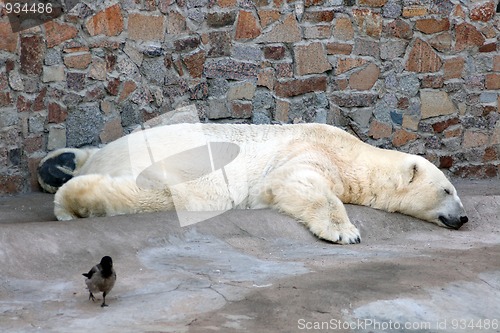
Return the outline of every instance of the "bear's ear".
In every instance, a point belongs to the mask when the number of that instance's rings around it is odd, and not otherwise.
[[[410,172],[409,183],[411,184],[414,180],[418,173],[418,168],[417,163],[412,163],[410,166]]]

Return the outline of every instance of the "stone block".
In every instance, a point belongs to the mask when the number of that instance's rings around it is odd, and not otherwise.
[[[205,62],[204,73],[207,78],[221,78],[235,80],[246,80],[257,79],[257,75],[259,67],[257,64],[245,62],[237,61],[230,59],[209,59]]]
[[[253,110],[252,102],[248,101],[232,101],[231,104],[231,116],[232,118],[241,119],[251,118],[252,116],[252,108]]]
[[[444,85],[444,77],[440,75],[427,75],[422,78],[421,88],[431,88],[435,89],[442,88]]]
[[[294,51],[294,56],[295,68],[296,74],[300,76],[310,74],[319,74],[331,69],[331,66],[326,56],[326,53],[321,43],[317,42],[304,45],[299,45],[295,46]]]
[[[498,72],[500,72],[500,55],[496,55],[493,59],[493,71]]]
[[[318,10],[314,11],[306,11],[302,19],[302,22],[317,23],[321,23],[332,22],[334,18],[334,11],[332,10]]]
[[[186,18],[180,13],[176,11],[171,11],[168,13],[167,26],[167,33],[170,34],[179,34],[184,33],[189,31],[189,30],[186,23]]]
[[[335,24],[333,30],[333,37],[339,40],[346,41],[351,41],[354,37],[354,30],[351,19],[348,17],[338,17],[335,22]]]
[[[240,10],[238,16],[236,27],[235,38],[236,40],[241,39],[252,39],[257,37],[261,34],[261,29],[259,25],[257,20],[251,11]]]
[[[189,52],[194,50],[199,47],[201,41],[198,35],[193,35],[174,41],[174,47],[176,52]]]
[[[349,71],[349,70],[362,66],[367,63],[367,60],[362,58],[339,58],[335,69],[335,74],[339,75]]]
[[[3,50],[12,53],[16,51],[18,45],[19,37],[19,33],[13,33],[9,22],[0,22],[0,36],[2,36],[2,38],[0,38],[0,50]]]
[[[62,65],[57,65],[55,66],[43,66],[43,69],[42,82],[46,83],[51,82],[57,82],[64,81],[65,79],[65,67]]]
[[[137,49],[132,43],[128,42],[126,42],[123,50],[133,63],[139,66],[141,65],[144,57],[144,54]],[[98,59],[100,58],[95,58]]]
[[[16,104],[16,108],[18,111],[19,112],[27,112],[31,110],[33,104],[33,100],[27,98],[26,96],[22,95],[18,95],[17,101]]]
[[[97,144],[99,140],[98,139],[100,133],[104,122],[102,115],[98,106],[93,104],[85,105],[69,110],[66,122],[67,138],[67,147],[80,147],[86,145]]]
[[[47,118],[49,123],[61,123],[65,121],[67,117],[67,111],[66,107],[62,106],[59,104],[55,102],[50,102],[47,107],[48,111],[48,115]]]
[[[275,74],[275,70],[272,68],[265,68],[260,70],[258,74],[257,85],[266,87],[271,90],[273,90],[276,79]]]
[[[265,58],[271,60],[280,60],[284,58],[286,53],[286,49],[284,46],[278,45],[280,46],[276,46],[270,45],[272,46],[267,46],[263,47],[263,53]]]
[[[237,2],[237,0],[217,0],[217,4],[221,7],[225,8],[226,7],[232,7],[236,6]]]
[[[0,73],[0,91],[4,90],[8,85],[8,75],[5,73]]]
[[[231,56],[236,59],[243,60],[253,61],[257,62],[261,60],[263,56],[263,52],[259,46],[247,43],[236,43],[232,49]]]
[[[129,38],[134,40],[149,41],[162,41],[164,37],[165,33],[165,19],[163,15],[149,15],[138,13],[131,13],[128,17],[128,25],[127,29]]]
[[[493,147],[487,147],[484,151],[483,157],[482,160],[484,162],[489,162],[497,160],[498,158],[497,150]]]
[[[428,18],[424,19],[420,19],[416,21],[415,28],[420,31],[426,34],[432,34],[448,30],[450,27],[450,23],[448,19],[447,18],[437,19],[431,18]]]
[[[227,95],[228,100],[252,100],[254,96],[256,88],[255,84],[252,82],[245,81],[245,82],[232,85],[229,88]]]
[[[485,44],[479,47],[479,52],[485,53],[489,52],[493,52],[497,51],[497,49],[499,44],[497,42],[493,42],[491,43]]]
[[[257,40],[257,42],[262,43],[293,43],[301,41],[301,32],[295,17],[293,14],[288,14],[283,20],[283,21],[273,26],[270,31],[263,33]]]
[[[121,121],[119,118],[113,118],[105,123],[103,128],[100,134],[99,133],[99,137],[102,143],[108,143],[113,141],[119,138],[124,135],[122,126]]]
[[[459,57],[455,57],[455,58],[446,59],[444,63],[443,69],[444,71],[444,79],[447,80],[457,78],[461,78],[464,68],[465,61],[464,58]]]
[[[399,77],[398,82],[398,90],[404,94],[409,96],[411,97],[415,96],[418,92],[420,87],[420,81],[417,75],[415,74],[409,73],[411,74],[405,74]]]
[[[383,33],[385,37],[394,37],[404,39],[411,39],[413,36],[413,31],[410,25],[405,21],[400,19],[396,19],[384,25],[383,29]]]
[[[475,47],[479,47],[483,45],[485,41],[485,37],[476,29],[476,27],[471,24],[467,23],[461,23],[455,27],[455,50],[460,51],[471,48]]]
[[[62,125],[49,125],[49,132],[47,142],[47,150],[50,150],[49,151],[66,147],[66,128]]]
[[[448,127],[459,124],[460,122],[461,121],[457,118],[451,118],[446,120],[435,122],[437,123],[432,124],[432,127],[435,133],[440,133],[446,130]]]
[[[276,95],[280,97],[291,97],[304,94],[309,92],[318,91],[326,91],[327,85],[327,78],[324,76],[316,76],[303,79],[295,79],[283,81],[277,81],[274,86]]]
[[[45,45],[42,35],[28,35],[21,38],[20,62],[21,66],[20,71],[24,74],[30,75],[34,75],[38,76],[42,74],[43,70],[43,62],[45,50]]]
[[[380,58],[383,60],[391,60],[393,59],[402,57],[404,54],[408,44],[408,42],[404,40],[389,40],[382,43],[380,45]]]
[[[403,146],[408,143],[417,139],[418,135],[414,133],[407,131],[403,129],[399,129],[395,131],[393,136],[392,141],[393,146],[397,148]]]
[[[123,83],[123,86],[119,95],[118,102],[119,103],[120,103],[126,99],[136,90],[137,86],[137,85],[134,81],[128,80]]]
[[[380,52],[380,44],[378,41],[370,39],[362,38],[356,38],[354,46],[352,53],[356,55],[366,56],[370,56],[374,58],[379,58]]]
[[[66,72],[66,84],[68,89],[75,91],[80,91],[84,89],[85,87],[86,79],[86,75],[85,73],[75,72]]]
[[[279,78],[289,78],[293,77],[293,63],[291,62],[282,62],[274,64],[273,65],[274,70],[275,68],[276,77]]]
[[[448,169],[452,167],[453,165],[453,157],[451,156],[441,156],[439,159],[439,168],[442,169]]]
[[[182,58],[183,62],[192,78],[198,78],[202,77],[204,65],[206,57],[205,51],[201,50],[200,51],[187,55],[183,56]]]
[[[380,139],[390,137],[392,133],[392,128],[391,124],[386,123],[378,121],[374,119],[370,124],[370,129],[369,127],[368,135],[374,139]]]
[[[358,4],[362,6],[379,7],[383,7],[387,2],[387,0],[359,0]]]
[[[11,106],[13,101],[12,100],[10,93],[10,92],[6,91],[8,92],[0,92],[0,107],[2,107]]]
[[[340,54],[347,55],[351,54],[351,53],[353,49],[353,45],[349,44],[333,42],[330,42],[326,44],[325,48],[328,55],[333,55]]]
[[[313,26],[307,26],[303,27],[303,35],[305,39],[325,39],[330,38],[331,34],[331,27],[326,25],[317,25]]]
[[[26,181],[25,177],[17,173],[13,174],[5,175],[0,175],[0,193],[3,194],[17,194],[22,192],[26,185]]]
[[[479,102],[482,103],[486,104],[491,103],[496,103],[497,97],[497,92],[491,92],[485,91],[487,92],[482,92],[479,96]],[[494,83],[497,84],[499,83]]]
[[[423,16],[427,14],[428,10],[426,6],[414,5],[409,5],[411,6],[407,6],[403,7],[403,11],[402,13],[403,17],[410,18],[412,17]]]
[[[480,21],[487,22],[491,20],[494,16],[495,14],[495,2],[493,1],[485,1],[487,2],[483,2],[476,4],[475,3],[470,11],[470,15],[471,20],[476,21]]]
[[[374,11],[370,9],[354,9],[352,10],[354,20],[359,28],[361,33],[363,33],[371,37],[376,38],[380,38],[382,31],[382,25],[383,21],[382,17],[379,13]]]
[[[227,118],[231,117],[231,110],[228,108],[225,100],[217,99],[210,99],[208,100],[208,104],[207,117],[210,119],[218,119]]]
[[[414,130],[412,131],[417,131],[418,129],[419,120],[420,120],[417,116],[409,115],[404,114],[403,117],[402,126],[407,129]]]
[[[373,106],[377,99],[377,93],[359,92],[336,92],[331,94],[330,98],[333,103],[338,106],[343,107],[364,107]]]
[[[67,67],[72,68],[79,69],[83,69],[87,68],[90,63],[91,63],[92,57],[90,53],[86,52],[84,53],[73,53],[65,56],[64,59],[64,63]]]
[[[48,48],[51,48],[62,43],[63,42],[71,39],[77,36],[78,30],[73,26],[69,24],[62,24],[52,20],[44,24],[45,30],[45,37]]]
[[[486,89],[491,90],[496,90],[500,89],[500,74],[498,73],[487,73],[485,77],[485,85]]]
[[[207,13],[207,25],[212,28],[220,28],[225,26],[229,26],[233,25],[236,19],[236,12],[232,11],[230,12],[213,12]]]
[[[351,89],[360,90],[367,90],[371,89],[377,80],[380,74],[380,70],[376,64],[370,63],[369,65],[359,71],[352,74],[349,79],[349,85]]]
[[[443,52],[451,50],[451,49],[453,38],[450,32],[444,32],[442,33],[434,36],[427,41],[432,47],[441,52]]]
[[[121,13],[121,9],[120,4],[115,4],[103,10],[98,12],[86,21],[85,26],[91,37],[92,36],[100,35],[102,34],[108,36],[114,36],[118,35],[123,31],[124,25],[123,21],[123,17]]]
[[[464,134],[463,140],[462,144],[463,148],[467,148],[480,147],[486,145],[488,142],[489,138],[487,134],[471,129],[467,129]]]
[[[213,31],[208,34],[208,40],[210,45],[208,49],[207,57],[216,57],[229,56],[231,52],[232,39],[230,33],[227,31]]]
[[[275,9],[259,9],[258,11],[258,15],[260,19],[260,23],[263,29],[264,28],[265,28],[273,23],[277,22],[279,19],[281,15],[279,11]]]
[[[440,70],[442,65],[442,62],[440,58],[428,43],[419,38],[417,38],[409,54],[408,59],[406,63],[406,69],[409,71],[422,73],[429,72],[436,72]]]
[[[276,120],[282,123],[288,123],[289,119],[290,103],[284,100],[279,100],[279,98],[276,102],[275,119]]]
[[[385,18],[397,18],[401,16],[402,12],[402,7],[399,0],[390,0],[383,6],[382,11],[384,19]]]
[[[23,91],[24,89],[24,85],[23,80],[21,77],[21,76],[18,71],[14,70],[9,72],[9,84],[12,89],[12,90],[19,91]]]
[[[142,63],[141,69],[142,73],[147,80],[152,83],[160,86],[164,84],[166,75],[167,75],[167,71],[165,67],[164,60],[160,57],[150,58],[146,57]]]
[[[116,96],[118,95],[120,87],[120,80],[117,78],[110,78],[107,83],[106,87],[105,87],[107,92],[111,95]]]
[[[425,119],[445,115],[452,114],[456,112],[455,107],[449,96],[446,92],[437,90],[427,89],[420,90],[421,106],[421,118]]]
[[[92,61],[89,69],[89,73],[88,76],[94,80],[105,81],[106,79],[107,72],[106,68],[106,64],[105,60],[95,57]]]

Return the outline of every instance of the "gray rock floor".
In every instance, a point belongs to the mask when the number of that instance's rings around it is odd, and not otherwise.
[[[175,212],[88,219],[69,222],[55,222],[52,210],[52,195],[37,193],[0,199],[0,332],[86,332],[98,330],[104,332],[327,332],[500,332],[500,183],[496,181],[459,181],[456,186],[471,220],[458,231],[449,230],[399,214],[392,214],[358,206],[347,206],[351,221],[361,229],[362,244],[346,246],[334,245],[316,239],[301,224],[270,210],[231,211],[207,221],[181,228]],[[110,307],[100,308],[100,300],[90,302],[82,274],[106,255],[113,258],[118,277],[116,285],[106,299]]]

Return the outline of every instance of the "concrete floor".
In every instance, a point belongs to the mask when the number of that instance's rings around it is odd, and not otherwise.
[[[347,206],[351,221],[361,229],[362,244],[346,246],[334,245],[316,239],[301,224],[270,210],[231,211],[207,221],[181,228],[175,212],[88,219],[69,222],[56,222],[52,213],[52,195],[37,193],[0,199],[0,332],[86,332],[97,330],[104,332],[386,332],[500,332],[500,183],[496,181],[459,181],[456,186],[471,220],[458,231],[449,230],[399,214],[392,214],[357,206]],[[116,285],[107,298],[108,308],[100,308],[100,301],[89,301],[82,274],[87,271],[106,254],[113,258],[118,277]]]

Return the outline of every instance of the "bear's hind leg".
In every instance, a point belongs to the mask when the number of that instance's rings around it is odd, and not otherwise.
[[[358,230],[350,221],[344,206],[342,202],[328,186],[328,181],[318,173],[312,170],[305,170],[288,172],[284,170],[280,173],[283,177],[271,177],[272,181],[268,185],[265,192],[266,200],[270,205],[280,211],[297,219],[305,224],[310,230],[314,234],[320,238],[334,243],[345,244],[350,244],[361,243],[360,234]]]

